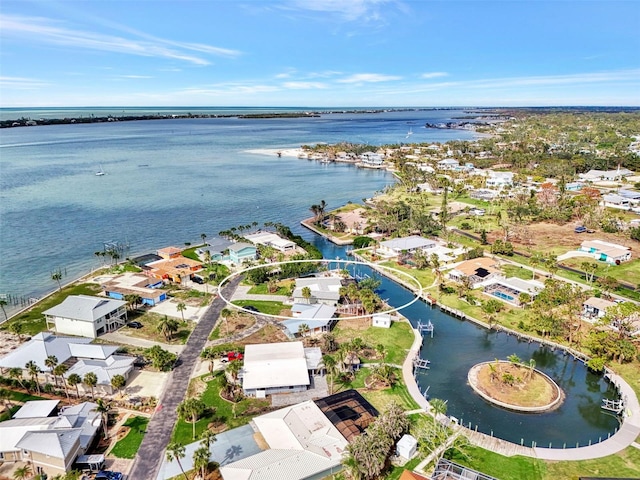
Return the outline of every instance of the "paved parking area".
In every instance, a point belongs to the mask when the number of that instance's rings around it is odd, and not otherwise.
[[[166,315],[173,318],[182,319],[182,313],[184,314],[184,319],[198,322],[207,310],[209,307],[200,307],[186,306],[183,312],[178,311],[177,308],[178,303],[171,300],[167,300],[160,303],[153,307],[148,311],[162,315]]]
[[[165,384],[168,378],[169,374],[168,372],[157,372],[134,370],[131,374],[127,385],[123,392],[130,397],[154,397],[159,400]]]

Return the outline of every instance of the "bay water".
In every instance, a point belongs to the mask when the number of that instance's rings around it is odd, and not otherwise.
[[[360,169],[348,164],[322,164],[297,158],[247,153],[251,150],[295,148],[305,144],[351,142],[376,145],[402,143],[409,129],[413,131],[411,142],[430,142],[473,137],[472,131],[423,129],[424,123],[442,122],[465,114],[455,110],[411,110],[376,113],[352,113],[326,114],[319,117],[255,119],[229,118],[172,119],[8,128],[0,130],[0,293],[24,297],[39,297],[57,287],[50,274],[61,270],[67,283],[102,263],[93,253],[103,250],[105,242],[118,241],[130,245],[127,255],[145,253],[166,246],[200,242],[202,232],[209,238],[230,227],[272,221],[289,225],[299,234],[299,221],[311,215],[308,207],[325,199],[330,210],[351,201],[360,202],[395,181],[388,172]],[[227,109],[86,109],[1,109],[1,118],[59,118],[84,116],[185,113],[227,115],[235,111]],[[235,113],[260,113],[242,108]],[[105,175],[95,176],[101,168]]]

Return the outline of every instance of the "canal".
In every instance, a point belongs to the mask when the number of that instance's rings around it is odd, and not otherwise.
[[[425,334],[420,356],[430,361],[430,369],[417,372],[417,381],[421,391],[428,391],[429,398],[440,398],[447,401],[447,414],[456,418],[467,427],[520,445],[557,448],[583,446],[601,441],[614,433],[619,425],[618,419],[600,408],[602,398],[616,398],[616,390],[600,375],[593,375],[582,363],[558,349],[554,351],[537,343],[520,340],[516,337],[503,332],[490,331],[471,322],[458,319],[419,300],[401,311],[415,327],[419,321],[431,321],[435,326],[433,338]],[[467,383],[467,371],[476,363],[498,359],[504,360],[513,353],[524,361],[535,360],[537,368],[551,377],[564,391],[566,398],[559,408],[548,413],[525,414],[509,411],[488,403],[478,396]],[[375,276],[382,281],[378,294],[395,307],[408,303],[414,296],[410,291],[364,266],[357,265],[352,273]],[[321,250],[326,259],[347,259],[345,249],[314,235],[310,240]]]

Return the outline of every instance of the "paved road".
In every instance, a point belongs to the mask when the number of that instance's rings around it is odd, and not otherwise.
[[[131,480],[155,480],[165,454],[165,449],[170,440],[172,431],[177,419],[176,407],[184,398],[193,369],[222,309],[226,307],[226,303],[219,297],[213,301],[211,306],[203,316],[190,336],[184,349],[179,357],[178,365],[173,371],[169,378],[157,409],[148,425],[144,439],[134,460],[134,464],[128,477]],[[237,275],[224,288],[223,295],[227,298],[231,298],[241,278]]]

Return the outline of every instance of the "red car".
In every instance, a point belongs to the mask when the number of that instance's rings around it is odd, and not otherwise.
[[[222,361],[224,363],[230,362],[236,360],[242,360],[244,355],[240,352],[228,352],[226,358],[223,358]]]

